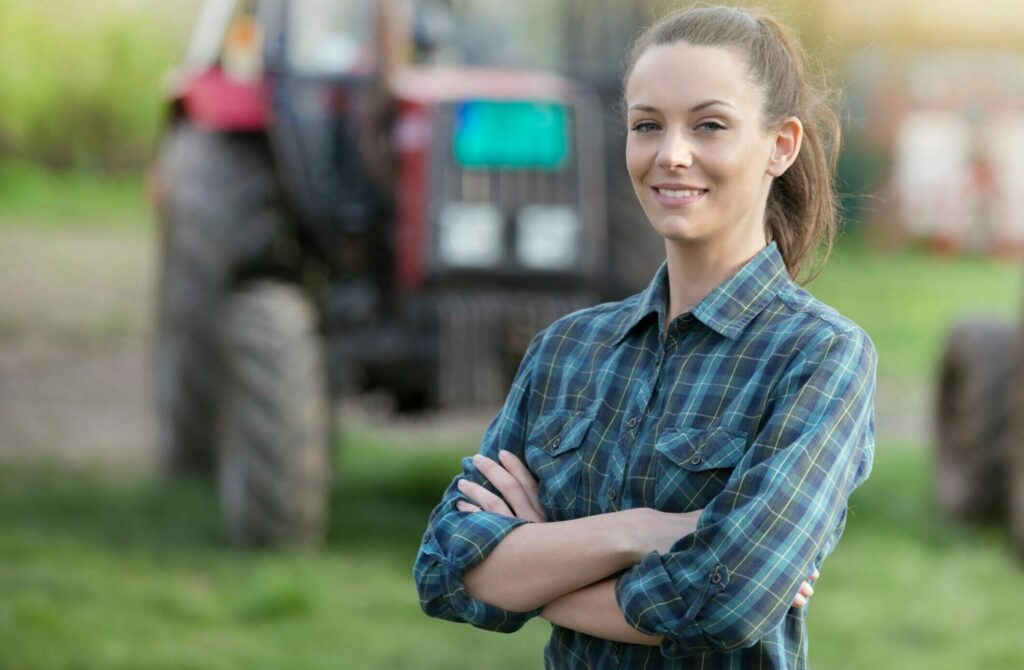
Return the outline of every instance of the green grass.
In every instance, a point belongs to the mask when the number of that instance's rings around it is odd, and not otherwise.
[[[888,250],[869,247],[861,235],[852,234],[841,239],[822,275],[806,287],[819,298],[856,322],[870,334],[879,352],[879,376],[927,382],[941,354],[947,332],[954,322],[971,314],[991,314],[1008,319],[1019,320],[1023,307],[1024,276],[1021,261],[996,260],[987,256],[943,257],[919,249]]]
[[[1024,667],[1020,625],[1024,618],[1024,565],[1014,560],[1004,531],[996,527],[966,528],[945,522],[933,511],[931,465],[926,450],[881,444],[872,477],[851,499],[851,515],[845,535],[834,555],[826,563],[810,610],[811,659],[815,667],[831,669],[1007,669]]]
[[[159,482],[28,466],[6,467],[0,472],[0,668],[356,668],[449,669],[474,658],[473,668],[538,668],[548,625],[537,620],[515,635],[500,635],[423,617],[417,605],[410,570],[428,512],[462,455],[474,447],[390,446],[371,436],[352,437],[340,464],[343,475],[332,505],[333,519],[327,547],[319,553],[236,552],[221,545],[212,486],[202,481]],[[881,444],[872,479],[854,495],[846,538],[824,567],[811,607],[812,663],[825,669],[995,669],[1024,667],[1024,646],[1019,644],[1019,622],[1024,621],[1024,572],[1011,558],[1003,532],[948,527],[930,510],[930,465],[923,449]]]
[[[222,546],[211,485],[201,481],[164,482],[114,478],[108,475],[25,466],[0,470],[0,668],[452,668],[467,648],[495,654],[495,669],[534,666],[546,631],[543,623],[534,624],[522,637],[489,636],[468,627],[428,619],[419,612],[411,574],[413,558],[431,506],[458,463],[459,456],[474,447],[408,451],[394,447],[380,451],[374,439],[356,440],[340,464],[345,473],[333,502],[329,545],[321,552],[268,553],[235,551]]]
[[[29,163],[14,161],[0,161],[0,226],[26,226],[56,228],[132,227],[149,222],[152,218],[145,196],[142,175],[134,174],[117,177],[84,171],[57,173]]]

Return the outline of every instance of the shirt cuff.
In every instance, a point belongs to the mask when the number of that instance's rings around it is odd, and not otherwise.
[[[627,622],[641,633],[664,636],[661,646],[662,653],[669,657],[678,657],[715,649],[696,621],[697,615],[709,597],[724,588],[728,580],[728,570],[711,559],[708,566],[701,566],[687,571],[683,578],[683,593],[664,564],[673,558],[652,551],[639,563],[623,573],[616,585],[616,598]]]
[[[501,632],[514,632],[540,613],[542,608],[526,612],[512,612],[470,597],[466,592],[462,580],[464,573],[484,560],[506,535],[517,527],[530,522],[522,519],[482,511],[473,513],[453,512],[446,515],[435,531],[439,547],[444,547],[440,558],[445,567],[443,571],[443,589],[447,596],[448,604],[460,619],[475,626]]]

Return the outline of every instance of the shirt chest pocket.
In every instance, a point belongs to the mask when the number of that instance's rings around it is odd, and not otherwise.
[[[551,520],[566,518],[564,513],[574,509],[579,493],[583,467],[583,452],[581,448],[594,416],[583,412],[558,411],[543,414],[538,417],[527,438],[525,453],[527,465],[538,479],[539,488],[538,495]]]
[[[656,509],[669,512],[693,511],[704,508],[715,496],[722,491],[734,468],[741,459],[746,449],[746,439],[744,434],[719,427],[708,429],[686,428],[666,430],[659,436],[656,444],[654,501]]]

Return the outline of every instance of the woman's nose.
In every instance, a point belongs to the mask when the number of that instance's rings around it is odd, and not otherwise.
[[[666,169],[690,167],[693,161],[692,148],[687,139],[678,133],[666,133],[663,138],[656,159],[658,166]]]

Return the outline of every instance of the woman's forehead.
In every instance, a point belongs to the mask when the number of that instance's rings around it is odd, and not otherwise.
[[[723,47],[697,46],[682,42],[669,45],[659,45],[648,48],[637,60],[626,84],[627,109],[635,107],[660,108],[665,107],[690,109],[712,100],[724,102],[740,111],[751,106],[759,107],[761,100],[760,90],[750,81],[745,61],[739,50]]]

